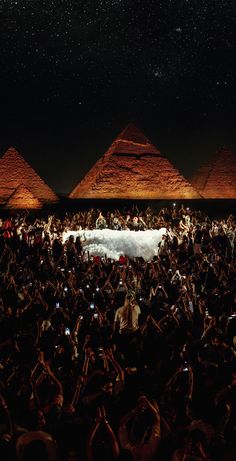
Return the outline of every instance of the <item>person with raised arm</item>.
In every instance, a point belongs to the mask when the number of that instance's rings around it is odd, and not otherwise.
[[[159,408],[155,401],[149,399],[144,395],[139,398],[136,407],[123,416],[120,422],[118,435],[121,446],[124,450],[128,450],[131,454],[134,460],[135,461],[150,461],[155,460],[158,450],[161,434],[160,417]]]
[[[88,435],[87,442],[87,461],[95,461],[100,459],[100,457],[95,455],[96,445],[96,437],[101,437],[101,425],[103,430],[103,434],[102,439],[106,446],[110,453],[109,458],[110,461],[117,460],[119,456],[120,452],[119,445],[115,434],[109,423],[104,406],[102,406],[97,408],[97,416],[93,425]]]

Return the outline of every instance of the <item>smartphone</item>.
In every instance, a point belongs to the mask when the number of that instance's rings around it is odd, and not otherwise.
[[[231,320],[235,318],[236,316],[235,314],[230,314],[232,315],[227,318],[230,320]]]
[[[56,302],[55,306],[56,308],[60,308],[60,303],[58,302]]]
[[[95,308],[95,305],[92,301],[90,304],[90,308],[93,309]]]
[[[70,330],[67,326],[65,329],[65,335],[70,335]]]

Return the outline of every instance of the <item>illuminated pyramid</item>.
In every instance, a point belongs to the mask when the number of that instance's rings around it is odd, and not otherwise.
[[[0,160],[0,203],[2,204],[6,203],[10,196],[16,191],[18,187],[24,185],[32,195],[32,197],[36,198],[43,204],[45,203],[56,202],[58,199],[56,195],[34,170],[12,146],[6,152]]]
[[[5,205],[6,208],[11,209],[39,209],[42,207],[42,203],[35,197],[33,195],[24,185],[20,185],[13,193],[9,198],[6,204]]]
[[[222,148],[204,165],[198,169],[191,179],[191,183],[199,192],[204,198],[213,199],[236,199],[236,156],[229,148]]]
[[[70,198],[90,198],[107,199],[111,198],[120,199],[194,199],[201,198],[193,187],[168,160],[157,149],[133,124],[129,124],[126,129],[122,132],[112,144],[106,153],[100,158],[86,175],[82,181],[78,184],[70,194]]]

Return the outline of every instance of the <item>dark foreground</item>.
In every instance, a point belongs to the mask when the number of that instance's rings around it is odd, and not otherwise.
[[[230,461],[236,458],[235,434],[236,398],[236,292],[235,217],[227,213],[233,211],[233,203],[210,206],[208,212],[204,205],[197,212],[197,203],[172,204],[166,208],[159,205],[125,203],[117,210],[118,204],[93,204],[93,210],[86,210],[86,202],[80,204],[80,212],[69,209],[65,216],[63,206],[48,213],[15,215],[0,222],[0,435],[0,459],[25,460],[138,460]],[[147,263],[141,258],[130,260],[124,255],[116,262],[83,253],[83,241],[70,239],[63,246],[62,237],[64,230],[84,228],[104,228],[127,228],[132,230],[166,227],[168,232],[159,245],[159,256]]]

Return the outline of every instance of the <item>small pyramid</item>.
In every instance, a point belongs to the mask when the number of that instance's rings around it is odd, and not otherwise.
[[[5,206],[5,208],[12,209],[38,209],[42,208],[42,203],[35,197],[34,196],[24,184],[20,184],[17,188],[9,198]]]
[[[193,187],[168,160],[160,152],[133,124],[129,124],[118,136],[104,155],[100,158],[86,175],[82,181],[78,184],[70,194],[70,198],[122,199],[193,199],[200,198],[200,196]]]
[[[228,147],[223,147],[204,165],[198,169],[191,179],[191,183],[205,199],[236,199],[236,156]]]
[[[56,202],[58,199],[55,193],[51,189],[40,177],[34,170],[12,146],[6,152],[0,160],[0,203],[5,203],[15,190],[23,183],[32,193],[34,197],[35,197],[44,203]]]

